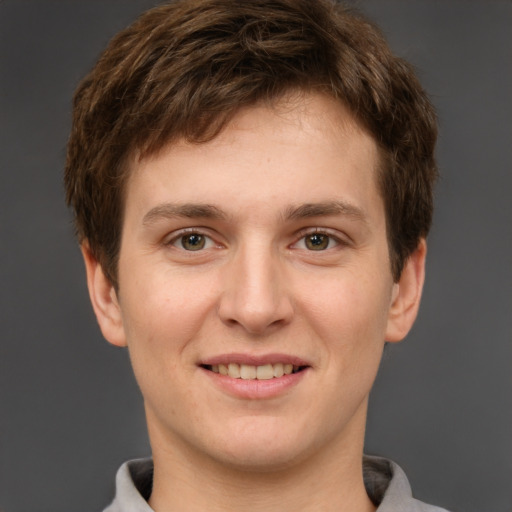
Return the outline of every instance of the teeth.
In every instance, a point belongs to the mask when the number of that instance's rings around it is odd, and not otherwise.
[[[242,364],[241,366],[240,364],[240,370],[239,374],[241,379],[248,380],[252,380],[256,378],[257,372],[257,368],[254,366]]]
[[[282,362],[277,364],[273,365],[274,375],[274,377],[278,378],[284,375],[284,370]]]
[[[241,369],[239,365],[234,363],[230,363],[228,366],[228,375],[233,378],[240,378],[241,376]]]
[[[264,365],[256,367],[256,378],[259,380],[268,380],[274,378],[274,370],[272,365],[270,364],[266,364],[268,365]]]
[[[240,378],[246,380],[268,380],[273,378],[277,378],[294,373],[299,371],[300,367],[289,364],[278,363],[274,364],[269,364],[257,366],[242,364],[230,363],[226,365],[225,364],[213,365],[209,368],[214,372],[237,379]]]

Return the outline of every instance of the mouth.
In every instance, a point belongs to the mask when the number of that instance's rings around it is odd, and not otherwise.
[[[305,365],[294,365],[290,363],[284,363],[278,362],[276,363],[269,363],[261,365],[256,365],[232,363],[222,363],[209,365],[207,364],[202,364],[201,367],[212,372],[235,379],[250,380],[266,380],[277,379],[287,375],[295,374],[303,371],[309,366]]]
[[[213,356],[198,362],[198,366],[213,385],[228,395],[244,400],[265,400],[288,396],[294,388],[304,381],[312,367],[309,361],[289,354],[272,353],[256,355],[256,354],[231,353]]]

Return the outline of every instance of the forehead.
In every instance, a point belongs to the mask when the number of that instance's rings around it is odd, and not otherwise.
[[[239,110],[217,137],[208,142],[195,144],[180,140],[145,158],[131,162],[126,192],[126,207],[134,200],[148,208],[150,203],[167,202],[179,203],[186,201],[223,203],[227,208],[231,202],[239,204],[244,197],[249,202],[260,203],[271,198],[296,203],[331,200],[339,193],[345,196],[353,195],[355,200],[369,191],[376,192],[376,175],[379,159],[377,146],[373,138],[356,120],[344,105],[323,94],[300,94],[289,95],[273,105],[261,104]],[[332,197],[325,197],[330,187]],[[230,191],[237,195],[230,198]]]

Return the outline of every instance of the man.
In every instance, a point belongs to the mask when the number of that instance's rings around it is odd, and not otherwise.
[[[144,400],[153,459],[122,465],[117,477],[117,495],[108,511],[298,510],[305,511],[440,511],[413,499],[404,474],[392,461],[362,456],[368,398],[386,342],[403,340],[416,318],[423,284],[427,234],[431,223],[436,123],[432,106],[408,65],[392,55],[377,29],[358,15],[330,0],[183,0],[154,8],[115,37],[76,93],[66,172],[67,201],[73,206],[93,307],[105,338],[114,345],[127,347]]]

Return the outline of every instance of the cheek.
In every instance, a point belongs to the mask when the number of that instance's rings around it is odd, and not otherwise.
[[[308,316],[316,331],[322,333],[320,338],[328,340],[330,350],[339,350],[353,352],[361,352],[383,345],[384,341],[389,301],[389,291],[381,279],[346,273],[337,277],[332,277],[316,287],[316,294],[310,290],[303,294],[304,299],[303,306],[304,315]]]
[[[127,338],[132,344],[137,343],[166,347],[170,345],[176,347],[192,337],[201,325],[214,299],[212,295],[214,287],[205,282],[204,276],[188,274],[184,275],[169,270],[168,265],[143,265],[132,262],[124,267],[132,269],[130,274],[126,273],[121,292],[121,307]]]

